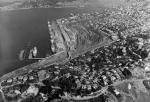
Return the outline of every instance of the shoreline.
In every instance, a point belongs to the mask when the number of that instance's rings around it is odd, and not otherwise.
[[[4,9],[0,8],[0,12],[13,11],[27,10],[34,9],[40,9],[44,8],[42,9],[51,8],[83,8],[87,6],[85,5],[81,6],[81,5],[77,6],[57,6],[43,7],[39,7],[33,8],[35,7],[29,8],[19,8],[13,9],[15,8],[9,9]]]

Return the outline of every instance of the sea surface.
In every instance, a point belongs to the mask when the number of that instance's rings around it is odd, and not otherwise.
[[[50,39],[48,31],[47,23],[48,19],[49,21],[56,20],[56,19],[70,16],[70,13],[76,13],[91,12],[91,9],[85,8],[40,8],[38,9],[30,9],[22,10],[10,11],[6,11],[0,12],[0,76],[1,76],[16,69],[31,63],[35,62],[37,60],[31,60],[19,61],[18,59],[18,55],[20,51],[27,48],[27,47],[31,48],[35,46],[37,47],[38,51],[37,57],[39,58],[43,58],[47,55],[45,54],[51,54],[50,46]]]

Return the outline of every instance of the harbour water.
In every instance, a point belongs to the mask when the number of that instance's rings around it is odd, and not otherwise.
[[[0,76],[1,76],[6,73],[10,72],[16,69],[17,68],[27,65],[27,64],[35,62],[35,60],[31,60],[21,61],[18,60],[18,55],[20,51],[27,48],[27,47],[32,48],[35,46],[37,47],[38,52],[37,56],[38,58],[42,58],[46,56],[46,54],[51,54],[49,38],[47,23],[48,19],[50,21],[69,16],[71,12],[72,13],[76,13],[89,12],[90,9],[84,8],[41,8],[37,9],[31,9],[12,11],[6,11],[0,12]]]

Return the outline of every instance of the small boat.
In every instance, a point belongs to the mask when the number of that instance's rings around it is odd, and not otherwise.
[[[34,47],[32,51],[33,55],[33,57],[36,57],[37,55],[37,47]]]
[[[32,48],[29,53],[28,59],[32,59],[33,58],[33,54],[32,51],[33,53]]]
[[[29,49],[21,50],[19,54],[19,60],[21,61],[25,59],[32,59],[36,58],[37,54],[37,47],[33,47],[35,48]],[[28,50],[29,50],[29,51],[28,52]]]
[[[36,58],[37,54],[37,47],[35,47],[31,49],[29,53],[28,59],[31,59]]]
[[[21,50],[19,56],[19,60],[21,61],[25,59],[25,50]]]

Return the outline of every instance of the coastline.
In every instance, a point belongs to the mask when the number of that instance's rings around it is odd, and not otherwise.
[[[28,9],[26,10],[31,9],[38,9],[42,8],[40,9],[45,8],[83,8],[87,6],[88,5],[77,5],[79,6],[75,5],[74,6],[72,5],[69,5],[65,6],[56,6],[42,7],[35,7],[37,8],[32,7],[28,8],[10,8],[12,9],[8,8],[1,8],[0,6],[0,12],[11,11],[25,10]]]

